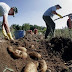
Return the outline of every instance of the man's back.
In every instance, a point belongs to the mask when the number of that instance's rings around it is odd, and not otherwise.
[[[8,13],[10,9],[10,8],[6,3],[2,2],[0,2],[0,16],[7,15],[8,15]]]
[[[51,16],[52,18],[53,14],[52,11],[56,11],[56,6],[53,6],[51,7],[45,11],[46,12],[42,15],[47,16]]]

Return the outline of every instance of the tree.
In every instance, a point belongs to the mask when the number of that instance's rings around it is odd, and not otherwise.
[[[16,24],[12,24],[11,27],[11,28],[15,29],[16,28]]]
[[[26,30],[24,31],[28,30],[32,30],[32,32],[35,28],[38,29],[39,32],[45,33],[46,29],[46,27],[39,26],[35,25],[31,25],[28,23],[26,23],[21,26],[17,24],[16,24],[11,25],[10,29],[11,27],[11,31],[15,32],[13,31],[17,30]]]
[[[17,25],[16,24],[15,30],[21,30],[21,26]]]
[[[30,26],[29,23],[26,23],[22,25],[22,30],[30,30]]]
[[[32,25],[30,25],[30,30],[34,31],[33,30],[36,28]]]
[[[18,25],[14,24],[10,26],[12,27],[9,27],[15,30],[22,30],[22,27],[17,24]]]

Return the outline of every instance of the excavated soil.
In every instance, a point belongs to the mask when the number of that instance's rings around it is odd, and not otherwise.
[[[6,68],[8,68],[8,70],[10,69],[10,71],[6,71],[5,72],[12,72],[11,71],[12,68],[13,72],[24,72],[25,65],[29,62],[35,61],[35,60],[33,59],[28,55],[27,59],[21,59],[23,58],[16,59],[12,58],[10,54],[9,54],[7,50],[8,46],[12,46],[14,49],[18,47],[19,46],[25,47],[27,49],[27,53],[34,51],[40,53],[42,56],[42,58],[41,57],[40,61],[41,59],[43,59],[46,61],[48,68],[48,69],[47,72],[49,72],[48,70],[50,70],[52,72],[72,72],[71,69],[72,71],[72,42],[69,38],[57,37],[50,39],[52,40],[47,40],[43,39],[43,36],[41,35],[29,35],[31,34],[28,35],[23,38],[21,38],[17,40],[13,41],[4,40],[0,40],[0,72],[4,72],[4,71]],[[39,60],[36,60],[37,61],[39,61]],[[32,46],[33,44],[33,48]]]

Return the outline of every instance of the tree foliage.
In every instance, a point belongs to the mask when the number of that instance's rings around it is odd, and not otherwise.
[[[30,30],[30,25],[27,23],[26,23],[22,25],[22,30],[26,30],[24,31],[29,30]]]
[[[11,28],[15,30],[22,30],[22,27],[18,25],[20,24],[14,24],[10,26],[12,27]]]
[[[34,29],[38,29],[40,33],[41,32],[44,33],[46,29],[45,27],[34,25],[32,25],[28,23],[24,23],[21,27],[19,24],[15,24],[11,25],[11,29],[13,29],[13,31],[18,30],[23,30],[27,31],[28,30],[32,30],[33,32]]]

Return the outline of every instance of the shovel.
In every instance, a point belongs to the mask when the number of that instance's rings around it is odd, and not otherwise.
[[[64,19],[64,17],[72,15],[72,13],[62,16]],[[58,18],[53,21],[55,21],[59,19],[60,19],[62,18]]]

